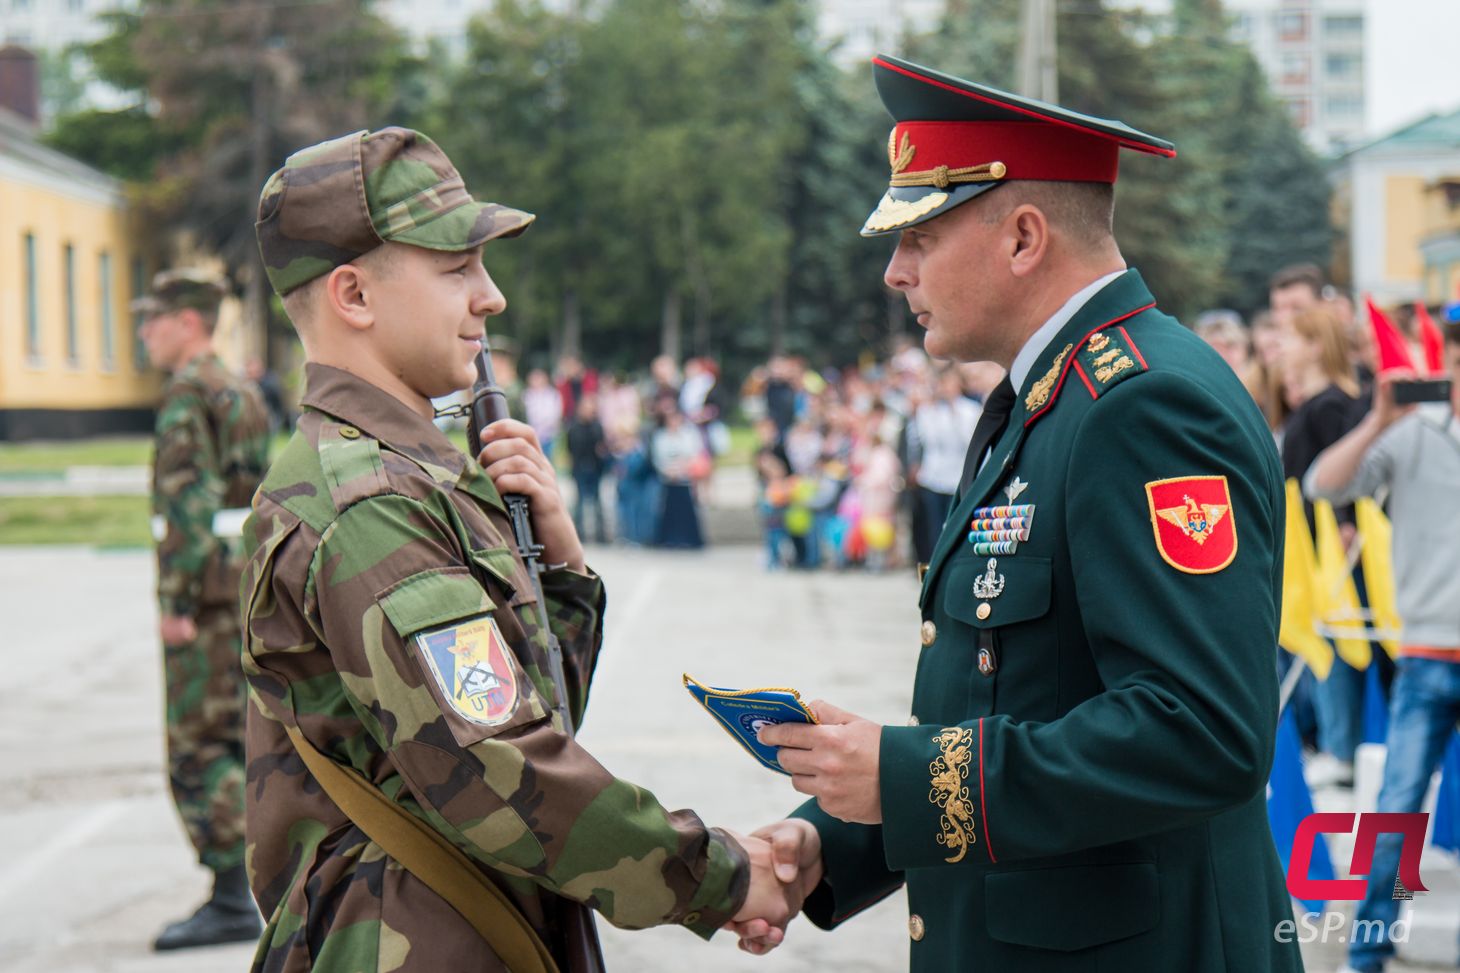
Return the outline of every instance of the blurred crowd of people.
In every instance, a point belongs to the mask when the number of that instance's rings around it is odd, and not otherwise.
[[[984,400],[1003,375],[1000,367],[985,363],[958,366],[933,362],[912,339],[902,338],[886,360],[869,359],[840,370],[815,371],[799,358],[780,356],[753,370],[741,389],[741,411],[755,422],[758,444],[755,460],[766,563],[770,569],[862,566],[878,571],[928,561],[959,482],[966,452]]]
[[[603,544],[615,540],[629,545],[693,549],[705,546],[701,507],[716,458],[728,451],[730,438],[724,421],[718,364],[710,358],[690,358],[681,369],[668,355],[654,359],[645,378],[636,383],[623,373],[594,370],[572,355],[560,359],[553,373],[534,367],[520,380],[515,351],[508,342],[494,341],[493,359],[499,382],[507,392],[514,412],[532,426],[547,453],[564,461],[575,484],[574,521],[583,539]],[[604,495],[607,482],[612,481],[613,516],[606,513]]]
[[[1421,811],[1434,774],[1451,754],[1447,775],[1460,771],[1460,740],[1454,732],[1460,716],[1460,490],[1460,303],[1432,309],[1419,304],[1383,310],[1367,302],[1358,309],[1348,295],[1326,284],[1319,267],[1299,265],[1282,269],[1271,279],[1269,307],[1246,325],[1231,312],[1210,312],[1196,321],[1196,329],[1244,379],[1274,433],[1286,479],[1299,483],[1309,535],[1318,537],[1321,562],[1323,529],[1315,522],[1314,500],[1332,505],[1332,518],[1349,569],[1337,571],[1341,587],[1351,581],[1362,637],[1348,636],[1347,658],[1340,629],[1322,632],[1334,654],[1322,679],[1285,652],[1277,653],[1287,686],[1294,687],[1289,708],[1308,754],[1306,777],[1311,788],[1352,788],[1360,744],[1386,744],[1377,812],[1408,815]],[[1381,973],[1396,951],[1390,932],[1399,914],[1401,837],[1379,836],[1363,897],[1355,911],[1355,928],[1378,929],[1378,935],[1351,938],[1344,973]],[[1368,498],[1382,506],[1389,520],[1376,533],[1353,504]],[[1370,590],[1393,600],[1398,624],[1386,627],[1370,605]],[[1378,542],[1388,549],[1373,560],[1363,546]]]

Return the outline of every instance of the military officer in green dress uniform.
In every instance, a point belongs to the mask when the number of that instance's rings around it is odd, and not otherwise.
[[[885,280],[906,295],[933,356],[1001,363],[1009,375],[988,402],[970,449],[962,486],[923,579],[918,673],[906,726],[882,726],[818,701],[819,726],[783,725],[761,731],[810,803],[759,833],[773,838],[784,879],[804,865],[819,882],[803,909],[815,924],[829,929],[906,884],[912,971],[1153,971],[1258,973],[1301,969],[1297,946],[1275,941],[1274,926],[1292,915],[1264,806],[1278,710],[1273,653],[1280,605],[1282,477],[1268,429],[1238,379],[1203,342],[1160,309],[1137,271],[1127,267],[1112,235],[1113,187],[1121,148],[1173,157],[1172,145],[1128,127],[1015,96],[885,56],[873,60],[878,91],[896,122],[889,143],[891,184],[862,234],[901,234]],[[743,948],[761,953],[782,931],[749,922],[739,927]]]

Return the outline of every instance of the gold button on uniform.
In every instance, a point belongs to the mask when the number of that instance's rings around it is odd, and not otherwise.
[[[991,605],[987,602],[981,602],[976,609],[976,615],[979,620],[985,620],[991,615]]]
[[[343,438],[354,440],[359,438],[361,434],[359,430],[355,427],[346,425],[341,427],[340,434]]]
[[[915,914],[910,916],[908,923],[909,935],[913,941],[920,941],[924,938],[925,932],[925,925],[923,919],[919,916]]]
[[[682,925],[687,926],[692,926],[698,923],[701,918],[701,913],[697,911],[692,911],[683,917],[682,921]]]
[[[931,620],[927,620],[922,623],[921,630],[921,642],[924,647],[931,646],[937,638],[937,630],[935,625]]]

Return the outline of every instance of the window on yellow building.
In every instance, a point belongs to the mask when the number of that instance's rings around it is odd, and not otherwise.
[[[27,326],[26,351],[29,359],[34,365],[41,362],[41,340],[37,257],[35,235],[27,232],[24,236],[25,284]]]
[[[115,346],[111,254],[103,250],[99,255],[98,266],[101,337],[101,359],[104,368],[111,369],[115,367]]]
[[[66,244],[64,248],[64,274],[66,329],[66,357],[69,365],[79,365],[79,343],[75,287],[75,256],[73,244]]]

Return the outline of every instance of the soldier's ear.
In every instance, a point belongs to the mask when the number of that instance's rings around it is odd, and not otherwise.
[[[364,275],[361,269],[347,262],[331,271],[325,280],[325,301],[334,315],[351,328],[357,330],[366,330],[374,324],[374,314],[366,295]]]

